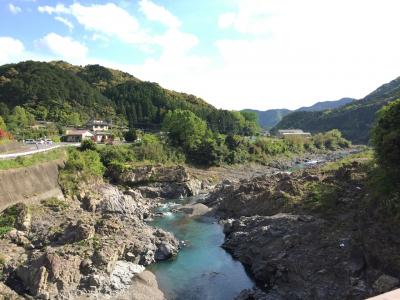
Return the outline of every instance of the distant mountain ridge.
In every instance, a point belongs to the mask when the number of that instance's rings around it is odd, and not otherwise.
[[[332,101],[326,101],[318,102],[311,106],[307,107],[302,107],[296,110],[297,111],[319,111],[338,108],[354,101],[356,101],[356,99],[352,98],[343,98],[338,100]]]
[[[253,112],[257,114],[259,121],[259,125],[265,129],[269,129],[273,127],[279,123],[284,117],[296,111],[320,111],[328,109],[334,109],[350,103],[356,100],[352,98],[342,98],[342,99],[331,101],[326,101],[318,102],[311,106],[307,107],[302,107],[294,111],[287,109],[272,109],[264,111],[255,110],[251,109],[246,109],[243,111]]]
[[[350,140],[354,143],[360,143],[367,144],[369,141],[369,135],[375,119],[377,111],[385,105],[392,101],[400,98],[400,76],[390,82],[383,85],[362,99],[345,105],[335,109],[321,111],[317,112],[299,111],[294,112],[284,117],[274,128],[273,130],[291,128],[297,128],[312,132],[319,132],[334,129],[338,129],[343,133],[344,137]]]
[[[274,127],[283,117],[291,113],[292,111],[288,109],[273,109],[265,111],[261,111],[249,109],[245,109],[244,111],[257,113],[259,124],[262,128],[267,129]]]

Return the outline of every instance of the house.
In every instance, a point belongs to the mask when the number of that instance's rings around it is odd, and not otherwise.
[[[303,132],[303,130],[299,129],[286,129],[284,130],[278,130],[277,136],[280,138],[297,137],[297,136],[306,137],[311,137],[311,133],[307,132]]]
[[[101,120],[93,120],[86,124],[86,128],[91,131],[95,132],[98,131],[108,131],[110,128],[111,127],[109,123],[105,121]]]
[[[93,134],[88,130],[81,130],[73,129],[71,130],[67,130],[65,135],[62,137],[62,141],[67,142],[73,142],[77,143],[87,139],[92,139],[94,138],[94,134]]]
[[[94,136],[94,141],[97,143],[105,143],[113,140],[113,134],[112,136],[111,132],[105,131],[95,131],[93,132]]]

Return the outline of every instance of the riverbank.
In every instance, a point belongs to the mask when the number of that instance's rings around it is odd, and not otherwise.
[[[398,233],[398,229],[381,218],[374,206],[368,188],[368,173],[370,160],[361,156],[353,159],[347,159],[345,164],[335,163],[298,171],[291,174],[282,173],[271,176],[260,176],[250,179],[220,184],[203,202],[211,207],[221,219],[226,237],[223,247],[246,266],[256,281],[258,287],[243,291],[237,299],[362,299],[389,291],[399,286],[399,248],[392,238]]]
[[[279,170],[281,166],[290,167],[311,161],[332,159],[332,153],[322,156],[310,156],[283,159],[275,162],[275,166],[237,166],[206,169],[185,168],[178,166],[149,165],[129,169],[109,179],[118,187],[101,179],[79,183],[74,194],[65,194],[63,200],[52,198],[36,203],[22,203],[8,209],[1,214],[1,235],[0,244],[2,279],[8,286],[22,295],[28,295],[38,298],[53,299],[57,295],[70,299],[101,297],[113,299],[124,296],[144,268],[156,262],[167,260],[175,256],[183,245],[175,237],[164,230],[155,228],[148,223],[154,216],[153,209],[168,198],[178,198],[207,193],[214,189],[216,183],[226,178],[237,180],[241,178],[262,174],[270,175]],[[207,249],[213,247],[218,261],[226,261],[228,265],[221,265],[220,272],[231,270],[228,274],[245,274],[241,265],[230,257],[220,246],[224,240],[222,230],[219,224],[194,221],[190,216],[199,216],[210,210],[200,203],[199,205],[182,207],[186,222],[194,239],[199,232],[206,234],[203,246],[200,256],[194,255],[190,260],[204,264],[200,259],[206,257],[210,259],[205,265],[213,265],[213,256],[207,256]],[[237,281],[245,284],[234,285],[240,288],[235,293],[252,285],[246,274],[238,277]],[[150,286],[159,296],[163,293],[149,280]],[[222,278],[221,285],[229,289],[230,281]],[[217,284],[213,293],[210,289],[210,297],[221,288]],[[160,283],[161,289],[168,292],[166,286]],[[228,297],[234,296],[227,290],[224,295]],[[232,269],[225,267],[230,264],[237,266]],[[202,276],[209,281],[215,280],[207,276]],[[181,257],[185,257],[185,248],[183,248]],[[334,154],[345,156],[348,152]],[[206,291],[208,286],[200,284]],[[194,229],[204,227],[200,232]],[[138,285],[145,291],[145,285]],[[193,270],[187,269],[187,275]],[[183,265],[190,265],[187,260]],[[208,275],[214,276],[211,270]]]

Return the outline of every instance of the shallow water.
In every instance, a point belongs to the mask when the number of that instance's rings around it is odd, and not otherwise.
[[[252,287],[253,283],[246,273],[241,263],[235,260],[224,250],[220,247],[224,240],[224,235],[222,231],[222,226],[216,223],[214,218],[210,218],[192,219],[181,213],[163,215],[164,217],[155,219],[151,224],[155,226],[171,232],[181,241],[185,241],[188,246],[183,246],[179,254],[174,260],[158,263],[149,268],[156,276],[160,287],[165,294],[168,300],[172,299],[177,300],[208,300],[206,299],[224,300],[233,299],[241,290]],[[169,209],[166,205],[163,210]]]

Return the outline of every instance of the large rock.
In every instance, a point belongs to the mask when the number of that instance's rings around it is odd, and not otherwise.
[[[362,260],[358,259],[350,260],[352,253],[357,253],[358,246],[349,232],[342,231],[338,228],[332,228],[326,221],[310,216],[287,214],[278,214],[273,216],[242,217],[236,220],[226,222],[225,229],[227,237],[223,247],[248,267],[258,283],[267,290],[277,295],[277,298],[253,298],[257,299],[317,299],[362,299],[370,294],[365,286]],[[242,299],[254,299],[242,296]]]
[[[81,258],[77,256],[69,255],[62,257],[55,253],[47,252],[45,254],[33,259],[29,265],[19,267],[16,271],[17,276],[21,279],[25,286],[33,296],[42,297],[53,297],[57,295],[74,293],[79,284],[81,277],[79,269],[81,262]]]
[[[20,296],[15,292],[7,286],[4,283],[0,282],[0,300],[23,300],[24,298]]]
[[[135,185],[140,184],[154,182],[183,182],[188,181],[190,177],[185,168],[181,166],[177,166],[167,167],[159,165],[150,165],[146,166],[140,166],[129,168],[121,172],[119,171],[111,171],[111,177],[117,182],[121,184]]]
[[[398,286],[399,284],[399,279],[391,276],[389,275],[383,274],[374,282],[373,286],[374,290],[378,293],[384,293],[392,290]]]
[[[93,224],[80,220],[75,224],[71,223],[67,226],[59,240],[63,243],[72,243],[81,241],[93,238],[95,234],[95,229],[93,225]]]
[[[164,300],[165,298],[163,292],[159,289],[157,281],[155,275],[149,271],[145,271],[136,275],[133,279],[130,287],[127,292],[122,295],[117,296],[116,300]]]
[[[115,186],[106,184],[99,187],[98,193],[102,195],[102,198],[96,208],[96,210],[105,213],[120,214],[129,217],[136,216],[137,214],[138,204],[137,200],[130,195],[125,194]]]

